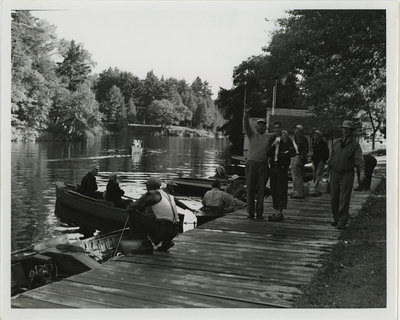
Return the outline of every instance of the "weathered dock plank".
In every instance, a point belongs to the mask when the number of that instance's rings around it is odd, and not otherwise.
[[[266,220],[260,221],[247,219],[246,210],[240,210],[180,235],[176,240],[176,244],[168,253],[156,252],[152,255],[142,255],[121,257],[98,268],[22,294],[12,300],[12,308],[263,308],[291,307],[296,297],[302,294],[300,286],[309,283],[320,267],[320,256],[329,251],[338,240],[340,231],[330,226],[332,220],[329,195],[318,197],[311,197],[301,200],[289,200],[289,205],[283,222],[273,223]],[[367,192],[353,193],[351,211],[354,216],[367,197]],[[270,198],[265,202],[266,216],[272,213]]]

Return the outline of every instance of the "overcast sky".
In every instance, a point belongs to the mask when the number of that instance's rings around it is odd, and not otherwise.
[[[181,2],[129,2],[119,6],[86,7],[77,9],[69,7],[65,10],[51,11],[31,11],[34,16],[45,19],[57,27],[58,37],[83,43],[85,49],[89,51],[97,65],[94,71],[98,73],[109,67],[116,67],[122,71],[128,71],[143,79],[148,71],[153,70],[158,77],[185,79],[189,84],[198,76],[203,80],[207,80],[211,86],[215,98],[220,87],[231,88],[233,68],[252,55],[262,54],[262,47],[268,44],[271,31],[276,27],[272,21],[283,16],[285,8],[278,3],[264,2],[205,2],[183,1]]]

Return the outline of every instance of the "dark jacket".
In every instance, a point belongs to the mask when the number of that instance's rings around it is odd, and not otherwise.
[[[125,195],[124,194],[124,191],[120,188],[118,183],[112,180],[109,180],[107,185],[106,188],[106,200],[109,201],[113,202],[116,207],[120,206],[121,202],[121,196]]]
[[[270,137],[269,143],[268,154],[269,162],[271,169],[275,167],[279,168],[284,169],[286,170],[290,165],[291,159],[295,154],[295,148],[294,148],[292,140],[290,139],[286,143],[281,140],[279,144],[278,156],[277,159],[278,159],[275,163],[274,157],[275,159],[275,148],[277,147],[272,145],[276,139],[276,135],[274,134]]]
[[[98,188],[96,180],[96,178],[93,174],[92,172],[88,172],[82,179],[80,187],[78,191],[82,194],[91,197],[93,197]]]
[[[327,144],[325,140],[321,139],[319,141],[315,143],[312,157],[312,161],[315,163],[318,163],[322,161],[326,162],[329,158],[329,149]]]

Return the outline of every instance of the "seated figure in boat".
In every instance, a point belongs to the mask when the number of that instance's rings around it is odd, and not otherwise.
[[[220,181],[217,179],[211,183],[212,189],[206,192],[203,197],[202,201],[203,207],[204,212],[217,213],[224,213],[233,212],[235,209],[235,207],[244,207],[245,205],[243,202],[235,198],[230,194],[220,189],[221,185],[220,186]]]
[[[107,183],[105,195],[105,199],[108,201],[113,202],[115,207],[126,209],[129,204],[133,202],[132,201],[127,199],[122,199],[121,197],[126,193],[120,188],[119,183],[119,179],[117,173],[116,174],[115,172],[110,174],[108,183]]]
[[[141,240],[141,244],[137,248],[126,250],[123,248],[126,253],[137,254],[149,254],[153,253],[153,242],[156,246],[162,243],[157,249],[159,251],[166,251],[174,245],[173,239],[179,234],[179,219],[174,196],[161,189],[161,180],[156,177],[150,177],[146,182],[146,186],[147,192],[136,201],[128,206],[127,210],[129,214],[130,236],[131,239]]]
[[[246,202],[247,196],[247,192],[245,186],[245,181],[235,174],[236,175],[231,175],[233,176],[228,179],[229,183],[225,190],[225,192],[226,192],[232,195],[233,197],[245,202]]]
[[[82,178],[81,183],[78,189],[78,192],[89,197],[90,197],[98,199],[103,199],[103,193],[98,191],[98,185],[97,187],[96,177],[98,174],[98,167],[94,167]]]
[[[216,168],[216,172],[214,176],[213,177],[213,178],[218,179],[226,179],[227,177],[226,171],[224,167],[223,166],[219,166]]]

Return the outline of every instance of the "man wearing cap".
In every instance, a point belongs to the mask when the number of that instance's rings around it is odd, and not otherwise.
[[[114,203],[115,207],[116,207],[124,209],[133,201],[126,199],[122,199],[121,197],[126,193],[120,188],[119,183],[118,174],[114,172],[109,175],[109,180],[106,187],[106,194],[105,198],[106,200]]]
[[[323,175],[326,162],[329,158],[329,149],[326,141],[322,137],[322,132],[319,130],[315,130],[313,133],[315,143],[314,143],[312,159],[313,163],[313,178],[314,182],[315,194],[313,195],[318,195],[322,194],[318,191],[318,185],[321,180]]]
[[[306,138],[303,133],[304,128],[300,123],[294,127],[294,137],[293,144],[296,151],[296,155],[292,158],[291,163],[291,171],[293,182],[293,186],[294,192],[292,198],[296,199],[300,199],[304,198],[303,172],[305,164],[307,163],[308,146],[308,142],[307,138]]]
[[[269,171],[267,160],[267,154],[269,141],[271,134],[266,133],[266,120],[258,120],[256,126],[256,132],[251,128],[248,113],[251,108],[245,104],[244,111],[244,128],[249,140],[249,151],[246,166],[247,203],[248,218],[254,218],[256,213],[256,219],[263,219],[264,207],[263,209],[265,188],[268,179]]]
[[[328,169],[330,173],[330,181],[331,203],[332,211],[334,220],[331,226],[337,226],[340,230],[345,228],[349,218],[349,209],[355,174],[354,169],[357,168],[360,172],[360,180],[364,180],[364,161],[361,147],[354,137],[353,133],[355,129],[351,120],[344,120],[342,127],[342,138],[335,140],[333,146],[330,158],[328,162]]]
[[[179,231],[179,219],[176,205],[176,201],[173,196],[160,189],[161,185],[161,180],[156,177],[150,177],[146,182],[147,192],[127,208],[129,215],[130,235],[132,239],[141,240],[141,244],[137,247],[133,249],[125,250],[123,246],[124,251],[129,254],[149,254],[153,253],[153,242],[155,246],[162,242],[161,246],[156,249],[159,251],[166,251],[174,245],[172,239],[178,235]]]
[[[80,186],[78,189],[78,192],[89,197],[95,198],[98,199],[103,199],[103,193],[101,192],[97,192],[98,188],[96,180],[96,176],[98,175],[98,167],[94,167],[82,178]]]

